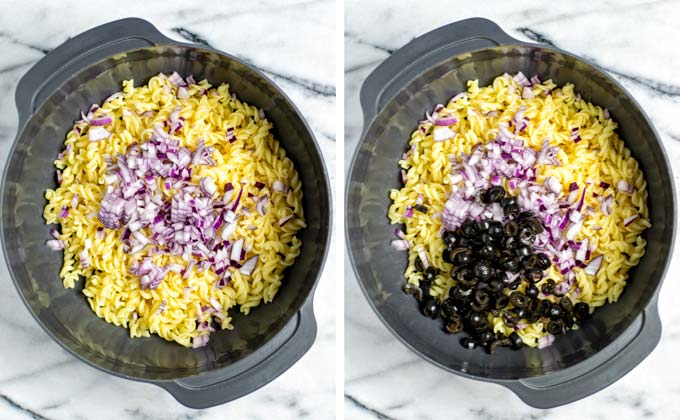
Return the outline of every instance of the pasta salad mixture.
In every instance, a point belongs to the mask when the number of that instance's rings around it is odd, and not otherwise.
[[[239,100],[224,83],[215,88],[206,80],[198,81],[175,74],[153,76],[145,86],[135,86],[132,80],[123,81],[123,90],[111,96],[100,106],[94,104],[67,135],[64,149],[55,162],[59,187],[46,191],[45,221],[58,226],[47,246],[64,252],[64,260],[60,275],[66,288],[73,288],[82,276],[85,283],[83,291],[93,311],[108,322],[128,329],[131,337],[147,337],[152,333],[185,346],[201,347],[207,345],[210,333],[218,329],[233,329],[228,310],[237,305],[244,314],[262,302],[272,302],[281,284],[285,268],[292,265],[300,252],[301,243],[295,234],[305,226],[300,180],[291,160],[270,131],[273,127],[262,111]]]
[[[455,96],[445,105],[437,105],[411,136],[410,147],[399,162],[404,187],[390,191],[391,204],[388,215],[392,223],[405,225],[405,230],[397,229],[393,247],[408,251],[405,292],[415,296],[424,315],[442,319],[448,333],[466,332],[461,344],[469,350],[481,345],[491,352],[501,345],[517,349],[527,346],[543,348],[553,343],[555,336],[576,328],[595,308],[616,301],[626,285],[628,272],[644,255],[646,242],[641,233],[651,226],[648,215],[646,182],[637,162],[616,133],[617,123],[611,119],[607,110],[583,100],[570,83],[561,87],[535,76],[529,79],[520,72],[514,76],[506,74],[496,77],[488,87],[479,87],[477,80],[468,81],[468,91]]]

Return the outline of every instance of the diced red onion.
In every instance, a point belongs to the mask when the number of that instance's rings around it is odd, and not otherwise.
[[[266,209],[268,202],[268,197],[269,196],[265,195],[261,197],[260,197],[256,204],[256,209],[259,214],[263,216],[266,214]]]
[[[624,219],[623,224],[626,228],[639,218],[639,214],[636,214]]]
[[[513,80],[522,86],[531,86],[531,82],[527,79],[525,75],[520,71],[512,78]]]
[[[449,126],[457,123],[457,119],[452,116],[448,116],[450,117],[442,117],[434,119],[434,125],[437,126]]]
[[[103,116],[92,118],[89,121],[89,125],[92,126],[102,126],[110,124],[114,121],[111,117],[107,115],[103,115]]]
[[[207,335],[202,335],[195,337],[194,336],[192,347],[195,348],[200,348],[206,346],[209,341],[209,335],[205,334]]]
[[[562,190],[562,186],[558,179],[555,177],[550,176],[546,178],[544,182],[544,187],[545,185],[547,189],[555,194],[560,194]]]
[[[279,225],[280,227],[285,225],[287,223],[294,218],[294,215],[288,215],[279,219]]]
[[[183,86],[179,86],[177,90],[177,98],[180,99],[186,99],[190,96],[187,89]]]
[[[603,260],[603,256],[601,255],[591,260],[587,266],[585,267],[584,272],[589,275],[596,275],[598,272],[601,266]]]
[[[90,260],[89,255],[86,248],[78,254],[79,256],[80,264],[83,269],[87,269],[90,265]]]
[[[541,349],[548,347],[553,344],[555,340],[555,336],[551,334],[547,334],[544,336],[542,336],[538,338],[538,348]]]
[[[522,98],[526,99],[530,99],[534,98],[534,94],[532,88],[527,86],[526,86],[522,88]]]
[[[627,193],[632,193],[634,189],[633,190],[633,186],[624,180],[620,180],[617,184],[617,189],[622,192]]]
[[[48,240],[47,239],[46,244],[50,249],[55,251],[59,251],[64,249],[65,245],[63,241],[59,239],[51,239],[53,240]]]
[[[399,239],[395,239],[397,240],[392,240],[390,243],[393,248],[399,251],[403,251],[409,249],[410,246],[408,241],[407,240]]]
[[[287,192],[289,187],[279,180],[275,180],[272,185],[272,189],[277,192]]]
[[[109,131],[102,127],[91,127],[88,131],[88,135],[89,141],[94,142],[95,142],[107,139],[111,137],[111,133]]]
[[[242,275],[250,276],[254,270],[258,261],[258,257],[259,256],[255,255],[244,262],[239,271]]]
[[[456,133],[449,128],[444,126],[439,126],[434,128],[433,132],[434,140],[435,142],[439,142],[454,138],[456,134]]]

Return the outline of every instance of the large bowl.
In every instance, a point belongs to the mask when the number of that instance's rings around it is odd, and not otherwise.
[[[407,346],[430,362],[459,375],[504,385],[529,404],[538,407],[554,407],[589,395],[617,380],[647,356],[659,341],[661,328],[657,307],[658,292],[670,258],[674,235],[676,211],[671,171],[660,140],[646,115],[622,86],[594,65],[569,53],[547,46],[525,43],[511,38],[492,22],[484,19],[470,19],[445,26],[416,39],[392,55],[369,75],[362,87],[361,102],[364,114],[364,131],[352,162],[346,192],[346,234],[350,257],[359,283],[371,305],[387,327]],[[558,338],[553,346],[543,349],[525,348],[517,352],[505,348],[492,355],[465,350],[458,342],[460,336],[443,334],[440,324],[419,315],[414,300],[401,291],[406,260],[405,254],[388,246],[394,234],[386,214],[390,203],[389,190],[401,187],[397,163],[407,146],[411,135],[425,111],[465,90],[467,80],[477,79],[482,87],[504,72],[514,74],[518,71],[555,81],[558,85],[572,82],[585,99],[608,109],[619,125],[619,133],[639,163],[648,183],[648,204],[652,226],[644,235],[647,242],[646,254],[630,273],[628,285],[617,303],[598,309],[583,328]]]
[[[15,93],[19,117],[19,130],[8,159],[3,178],[2,199],[2,242],[7,263],[18,292],[31,313],[49,335],[71,353],[93,366],[118,376],[154,383],[166,389],[182,403],[192,407],[208,407],[237,398],[266,384],[286,370],[310,348],[316,336],[316,325],[312,308],[313,293],[327,253],[331,212],[328,176],[314,136],[297,109],[282,91],[264,75],[230,55],[208,48],[178,43],[165,37],[148,22],[138,19],[124,19],[95,28],[67,41],[36,64],[19,82]],[[193,74],[199,79],[206,78],[213,84],[228,83],[240,99],[263,109],[274,126],[275,135],[295,164],[301,179],[307,228],[298,233],[303,245],[300,256],[289,270],[274,302],[255,308],[247,318],[238,313],[232,318],[236,329],[213,334],[208,346],[200,350],[188,349],[157,337],[131,339],[126,329],[107,323],[91,311],[81,290],[83,282],[75,289],[64,289],[58,275],[62,260],[62,254],[49,250],[45,245],[50,229],[42,217],[45,189],[57,187],[53,163],[62,148],[66,134],[81,111],[120,90],[121,82],[130,78],[141,84],[160,72],[169,74],[174,71],[184,75]]]

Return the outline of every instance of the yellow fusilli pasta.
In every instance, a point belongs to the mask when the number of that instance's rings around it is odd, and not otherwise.
[[[123,91],[110,98],[95,111],[93,117],[105,115],[112,117],[112,122],[105,127],[112,135],[103,141],[89,141],[87,122],[77,122],[65,139],[65,149],[55,162],[61,181],[57,189],[45,191],[44,217],[47,223],[60,225],[58,236],[64,245],[64,262],[60,275],[66,288],[73,288],[81,277],[86,282],[83,290],[93,311],[107,322],[127,328],[131,337],[147,337],[152,333],[185,346],[191,346],[195,338],[207,335],[209,331],[197,329],[197,321],[216,321],[225,329],[233,329],[227,310],[237,305],[245,315],[255,306],[272,301],[281,285],[285,269],[293,264],[300,252],[301,242],[295,235],[305,224],[303,211],[301,182],[291,160],[271,132],[272,125],[260,110],[237,99],[225,84],[213,88],[207,80],[188,83],[181,95],[178,87],[167,75],[161,74],[151,78],[145,86],[135,86],[132,80],[123,81]],[[103,226],[97,216],[106,188],[107,167],[118,154],[124,154],[130,145],[147,141],[154,136],[154,123],[164,125],[172,112],[181,108],[180,114],[183,124],[173,135],[183,147],[194,151],[202,139],[213,151],[214,165],[194,165],[190,183],[197,186],[202,178],[210,177],[220,194],[229,182],[243,189],[241,205],[253,210],[239,215],[234,236],[243,239],[248,255],[258,255],[256,269],[249,276],[230,266],[231,277],[225,287],[215,287],[218,276],[213,269],[193,270],[187,275],[169,271],[156,289],[141,289],[139,278],[129,273],[130,265],[140,257],[125,251],[120,229],[104,229],[104,234],[96,235]],[[160,267],[173,264],[188,265],[180,255],[147,253],[149,247],[142,252]],[[268,196],[267,210],[264,215],[255,211],[257,198],[264,194]],[[84,250],[89,259],[89,267],[82,267],[78,257]],[[204,317],[202,307],[210,306],[215,310]],[[170,200],[176,190],[164,191],[165,199]],[[234,142],[227,141],[227,130],[233,130]],[[274,188],[276,182],[287,188]],[[290,221],[279,223],[290,215]],[[67,216],[60,214],[68,208]]]

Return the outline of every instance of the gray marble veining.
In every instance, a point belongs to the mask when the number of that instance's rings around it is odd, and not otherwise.
[[[550,44],[587,58],[605,69],[626,87],[650,116],[663,141],[673,167],[676,190],[680,179],[680,130],[677,123],[680,112],[680,82],[676,76],[680,68],[680,56],[666,46],[680,44],[680,27],[675,23],[680,15],[680,3],[671,1],[636,1],[542,2],[528,1],[444,2],[433,4],[411,1],[394,2],[383,0],[369,2],[350,0],[346,2],[345,53],[345,166],[347,170],[363,125],[358,95],[362,82],[379,63],[411,39],[450,22],[478,16],[493,20],[512,36],[522,40]],[[525,405],[511,392],[499,386],[465,379],[448,373],[424,361],[401,344],[383,325],[369,307],[356,282],[349,261],[345,262],[346,277],[345,302],[347,310],[345,320],[345,418],[390,420],[455,418],[475,420],[567,420],[573,418],[612,420],[619,418],[632,419],[680,419],[680,408],[677,355],[680,350],[680,307],[674,302],[680,288],[675,280],[680,272],[677,246],[660,298],[660,309],[663,326],[662,340],[654,352],[627,376],[596,395],[569,405],[549,410],[536,410]]]
[[[3,1],[0,22],[0,111],[0,162],[3,166],[16,132],[17,117],[14,102],[14,90],[19,79],[35,62],[67,39],[100,24],[121,18],[135,16],[150,21],[167,36],[182,41],[209,45],[237,56],[265,72],[285,91],[302,111],[315,133],[333,181],[335,177],[335,52],[326,46],[333,44],[334,24],[334,1],[287,1],[259,0],[251,2],[220,2],[204,3],[173,0],[147,2],[128,0],[105,3],[78,1]],[[337,259],[330,256],[316,292],[315,311],[319,328],[316,344],[295,366],[264,388],[233,403],[205,410],[191,410],[180,405],[166,392],[154,386],[125,380],[102,373],[80,362],[63,350],[47,336],[33,320],[21,302],[11,283],[4,259],[0,259],[0,344],[0,419],[75,420],[79,419],[202,420],[279,418],[284,419],[329,419],[334,417],[335,380],[333,374],[335,343],[335,317],[333,304],[334,284],[331,274]]]

